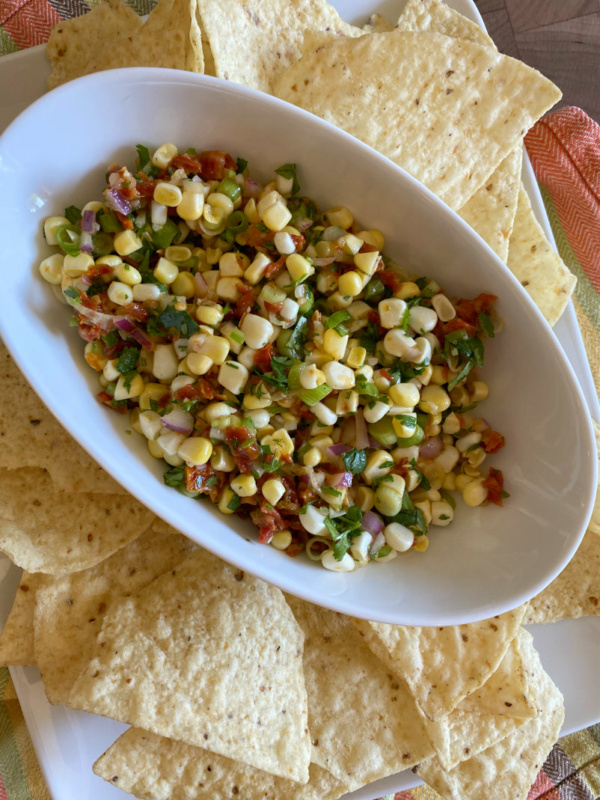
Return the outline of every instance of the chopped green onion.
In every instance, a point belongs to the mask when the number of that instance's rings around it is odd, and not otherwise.
[[[239,210],[235,210],[229,217],[227,221],[227,229],[236,235],[247,230],[249,226],[249,221],[245,214]]]
[[[229,333],[229,338],[238,344],[243,345],[245,340],[244,335],[240,330],[235,329]]]
[[[152,236],[155,246],[160,249],[165,249],[171,245],[176,235],[180,233],[178,226],[169,218],[166,223],[158,231],[154,231]]]
[[[219,184],[216,189],[217,192],[224,194],[234,203],[241,195],[241,186],[236,181],[229,178],[224,178]]]
[[[55,235],[58,244],[62,251],[69,255],[77,256],[80,252],[79,242],[80,240],[81,230],[73,225],[67,225],[65,224],[58,228]],[[72,238],[76,235],[76,239]]]
[[[331,315],[325,322],[325,326],[328,328],[336,328],[342,323],[352,318],[349,312],[345,310],[340,310]]]
[[[117,217],[112,212],[107,212],[99,215],[98,220],[102,231],[106,233],[114,233],[122,230],[122,226]]]
[[[71,205],[65,209],[65,213],[64,215],[69,221],[73,226],[80,221],[82,217],[82,213],[78,207]]]
[[[305,364],[299,361],[292,366],[289,371],[288,376],[288,386],[291,391],[295,391],[301,388],[300,379],[300,373]]]
[[[312,406],[321,401],[331,393],[332,389],[325,383],[324,383],[314,389],[301,391],[298,396],[307,406]]]

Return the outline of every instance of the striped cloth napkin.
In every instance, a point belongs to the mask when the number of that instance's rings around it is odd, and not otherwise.
[[[526,144],[541,191],[561,257],[578,278],[574,304],[597,390],[600,396],[600,207],[600,127],[579,108],[566,108],[553,113],[538,122],[526,137]],[[600,723],[577,733],[561,738],[553,749],[530,792],[528,800],[600,800]],[[51,800],[32,746],[8,669],[0,668],[0,800]],[[52,27],[61,20],[86,13],[98,0],[0,0],[0,56],[46,42]],[[394,800],[442,800],[430,787],[422,786],[395,794]],[[149,13],[157,0],[126,0],[141,15]]]

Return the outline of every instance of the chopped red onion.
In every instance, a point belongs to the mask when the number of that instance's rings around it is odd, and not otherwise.
[[[483,418],[475,421],[472,426],[473,430],[480,433],[490,429],[491,425]]]
[[[327,448],[329,453],[335,456],[339,456],[348,451],[352,448],[347,444],[339,443],[330,446]]]
[[[369,445],[367,445],[371,448],[380,449],[381,446],[379,442],[378,442],[370,436],[368,437]]]
[[[443,448],[443,443],[440,437],[437,436],[426,441],[419,449],[419,456],[427,460],[433,459],[440,453]]]
[[[146,350],[153,350],[153,344],[151,340],[147,337],[144,331],[140,328],[136,326],[131,333],[133,338]]]
[[[375,514],[369,510],[362,515],[361,528],[371,533],[374,537],[382,531],[384,527],[383,521]]]
[[[112,188],[105,191],[106,205],[113,210],[125,215],[129,214],[131,211],[131,206],[128,200],[122,196],[122,194],[116,189]]]
[[[132,321],[127,317],[120,317],[115,319],[115,324],[117,328],[128,333],[132,333],[134,331],[135,327]]]
[[[85,273],[81,275],[80,279],[82,284],[89,286],[93,283],[92,279],[86,274]]]
[[[84,210],[82,218],[82,231],[90,234],[94,233],[98,228],[95,222],[95,218],[96,212],[92,210]]]
[[[194,277],[196,295],[201,298],[207,296],[209,292],[209,288],[201,272],[197,272]]]
[[[310,228],[313,224],[313,220],[306,218],[302,218],[296,222],[295,227],[302,233]]]
[[[96,311],[79,303],[74,303],[73,306],[74,310],[92,324],[96,325],[106,331],[114,329],[116,322],[123,318]]]
[[[180,408],[176,408],[161,418],[161,424],[169,430],[188,435],[193,431],[194,423],[194,418],[192,414]]]
[[[329,475],[327,478],[327,483],[328,485],[337,489],[344,488],[348,488],[352,485],[352,481],[353,477],[351,472],[336,473],[338,474]]]
[[[248,179],[244,181],[243,188],[243,194],[245,197],[254,198],[258,197],[261,191],[261,187],[259,183],[252,179]]]
[[[356,441],[355,446],[359,449],[364,449],[370,446],[368,432],[362,409],[359,408],[355,415],[356,431]]]
[[[88,232],[82,231],[80,238],[79,249],[83,252],[90,254],[93,252],[93,248],[92,235]]]

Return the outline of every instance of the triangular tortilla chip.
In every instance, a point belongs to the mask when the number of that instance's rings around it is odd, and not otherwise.
[[[73,687],[69,700],[71,706],[110,717],[174,739],[187,742],[286,778],[307,782],[310,757],[306,692],[302,667],[303,635],[279,590],[228,565],[206,552],[199,549],[174,569],[134,595],[116,602],[107,614],[97,641],[96,654]]]
[[[560,98],[560,91],[547,79],[523,63],[476,44],[435,33],[409,33],[394,31],[353,38],[336,39],[310,53],[306,53],[274,83],[274,93],[279,97],[311,111],[370,145],[414,176],[454,209],[461,208],[517,145],[531,125]]]
[[[509,735],[526,722],[526,718],[505,715],[505,693],[496,691],[490,684],[493,675],[480,690],[464,700],[448,715],[436,722],[424,719],[425,727],[430,740],[435,748],[439,762],[445,770],[452,770],[458,763],[473,757]],[[509,682],[513,674],[517,684],[525,683],[525,675],[529,680],[531,670],[536,658],[532,636],[521,629],[504,657],[497,672],[504,672]],[[537,706],[532,704],[533,696],[528,707],[528,718],[536,716],[538,712]]]
[[[396,25],[396,29],[402,31],[418,31],[439,33],[454,38],[468,40],[480,45],[495,48],[493,41],[481,27],[439,0],[408,0]]]
[[[0,405],[0,468],[14,469],[18,467],[41,467],[47,469],[57,490],[73,492],[90,492],[106,494],[128,494],[125,490],[104,471],[62,427],[43,404],[27,382],[4,346],[0,344],[0,395],[4,401]]]
[[[484,621],[457,626],[419,628],[353,620],[366,643],[396,676],[406,681],[422,711],[431,720],[439,719],[454,709],[467,695],[481,687],[497,668],[518,631],[525,612],[525,606]]]
[[[564,619],[600,614],[600,534],[588,529],[574,557],[556,579],[549,584],[544,590],[530,601],[524,620],[525,624],[545,624]]]
[[[38,592],[35,613],[35,656],[49,701],[54,704],[67,701],[73,685],[92,657],[95,649],[96,638],[102,627],[104,617],[114,601],[137,592],[184,560],[197,547],[194,543],[178,533],[155,533],[150,530],[109,558],[88,570],[61,577],[40,576],[37,585]]]
[[[114,48],[101,54],[98,59],[100,69],[137,66],[149,66],[203,72],[204,65],[200,31],[196,13],[198,0],[159,0],[141,29],[132,39],[124,50]]]
[[[284,70],[299,58],[305,30],[329,32],[331,36],[361,36],[364,32],[344,22],[332,5],[323,0],[244,0],[243,4],[235,0],[199,0],[202,26],[209,41],[215,64],[215,74],[219,77],[266,92],[270,91],[272,83]]]
[[[349,618],[288,596],[291,608],[305,635],[304,665],[309,701],[309,724],[313,746],[312,761],[330,772],[351,791],[372,781],[414,765],[433,752],[417,708],[404,681],[397,680],[365,645]]]
[[[333,800],[345,792],[344,786],[329,773],[316,765],[311,763],[309,783],[302,784],[281,778],[181,742],[177,742],[136,728],[130,728],[94,763],[94,772],[108,782],[126,792],[152,800],[229,800],[237,796],[246,800]]]
[[[576,280],[546,237],[533,212],[529,197],[522,186],[519,193],[517,210],[509,243],[507,266],[526,290],[550,325],[554,325],[559,319],[567,305],[576,285]]]
[[[502,261],[506,262],[508,256],[509,240],[512,231],[519,195],[522,160],[522,147],[520,143],[501,163],[495,171],[485,183],[458,212],[462,219],[474,229],[494,251]]]
[[[35,665],[34,640],[34,615],[37,577],[24,571],[15,595],[13,605],[0,636],[0,666],[28,666]]]
[[[100,562],[141,535],[150,525],[153,514],[131,496],[59,492],[54,489],[50,476],[43,469],[30,468],[12,470],[0,469],[0,547],[14,563],[31,572],[62,575],[88,568]]]
[[[420,777],[447,800],[490,800],[491,795],[496,800],[526,800],[530,788],[559,734],[564,718],[564,705],[561,693],[544,671],[537,655],[531,666],[532,677],[541,710],[536,717],[527,721],[515,731],[501,741],[451,770],[444,770],[435,756],[419,766],[417,771]]]
[[[395,27],[384,17],[378,13],[374,13],[369,18],[368,22],[362,26],[362,30],[368,33],[374,33],[391,31]]]

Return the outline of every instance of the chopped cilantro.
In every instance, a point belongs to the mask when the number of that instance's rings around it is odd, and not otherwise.
[[[409,496],[408,492],[404,492],[402,502],[402,509],[398,514],[393,517],[389,518],[390,522],[398,522],[411,530],[418,536],[426,534],[428,530],[424,515],[421,509],[415,508]]]
[[[263,376],[264,380],[272,386],[282,391],[288,391],[287,372],[294,362],[293,358],[289,358],[282,356],[274,356],[271,360],[272,371]]]
[[[86,294],[91,297],[102,293],[107,292],[108,286],[100,277],[92,282],[86,291]]]
[[[440,489],[440,494],[445,502],[447,502],[454,510],[456,507],[456,502],[453,496],[447,490]]]
[[[124,388],[129,392],[133,378],[134,378],[139,374],[135,370],[131,370],[123,375],[124,381]]]
[[[118,360],[116,366],[117,371],[124,375],[135,369],[139,356],[139,349],[135,347],[125,347]]]
[[[232,511],[236,511],[240,507],[241,503],[241,497],[234,493],[229,502],[227,508]]]
[[[342,456],[346,469],[353,474],[359,474],[366,468],[367,458],[366,450],[354,448],[342,455]]]
[[[377,346],[381,340],[381,336],[377,325],[373,322],[369,322],[367,326],[360,331],[359,341],[359,345],[367,350],[368,354],[374,354]]]
[[[281,176],[286,179],[292,179],[293,181],[292,190],[291,194],[293,195],[297,194],[300,190],[300,186],[297,178],[296,171],[296,164],[290,163],[282,166],[275,170],[275,173]]]
[[[392,468],[395,466],[395,462],[393,460],[389,460],[382,463],[379,468],[383,469],[386,468]]]
[[[178,311],[174,307],[170,306],[160,313],[150,317],[147,324],[147,332],[151,335],[161,335],[167,330],[172,328],[177,330],[183,338],[187,338],[199,329],[198,323],[185,311]]]
[[[402,359],[398,358],[394,360],[391,366],[386,367],[386,371],[390,374],[395,382],[407,382],[423,373],[425,366],[423,365],[418,365],[412,366],[410,363],[402,361]]]
[[[73,299],[71,300],[79,301],[80,297],[78,290],[71,286],[64,290],[63,294],[68,298]]]
[[[399,420],[404,427],[414,430],[417,425],[417,421],[416,416],[412,416],[411,414],[399,414],[394,416],[394,419]]]
[[[331,536],[335,544],[333,549],[334,557],[339,562],[347,552],[351,544],[351,540],[360,534],[362,517],[362,512],[358,506],[351,506],[345,514],[333,520],[327,517],[324,520],[324,524]]]
[[[338,497],[342,495],[342,492],[339,491],[334,488],[327,486],[321,486],[321,491],[327,494]]]
[[[431,488],[430,482],[424,473],[418,467],[415,459],[413,458],[410,462],[412,469],[416,472],[420,479],[420,486],[427,491]]]
[[[119,340],[119,336],[116,331],[113,330],[104,336],[101,337],[104,343],[107,348],[113,347]]]
[[[494,338],[495,334],[494,327],[491,318],[488,314],[484,313],[478,313],[478,320],[482,330],[484,331],[489,338]]]
[[[391,547],[387,545],[383,545],[377,553],[377,558],[383,558],[389,555],[391,551]]]
[[[71,205],[65,209],[65,213],[64,215],[69,221],[72,225],[76,225],[80,221],[82,217],[82,213],[80,209],[73,205]]]
[[[236,169],[237,173],[240,174],[244,172],[248,164],[247,160],[242,158],[238,158],[237,160],[237,164]]]
[[[163,475],[164,483],[168,486],[178,488],[185,484],[185,465],[170,467]]]
[[[157,248],[161,249],[165,249],[171,245],[173,240],[179,233],[179,227],[169,218],[166,223],[157,231],[153,231],[153,241]]]

